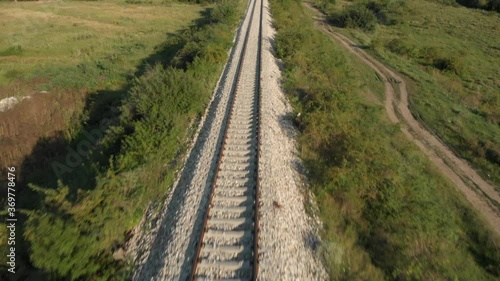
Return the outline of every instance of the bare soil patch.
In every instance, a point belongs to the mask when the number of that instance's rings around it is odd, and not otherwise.
[[[42,140],[56,136],[68,129],[71,123],[71,118],[82,110],[86,94],[82,91],[69,93],[64,91],[49,93],[41,93],[34,90],[28,92],[31,98],[24,100],[10,109],[4,112],[0,112],[0,156],[0,167],[13,166],[19,167],[26,157],[31,154],[34,147]],[[13,88],[9,86],[9,89],[5,88],[2,91],[12,92]]]

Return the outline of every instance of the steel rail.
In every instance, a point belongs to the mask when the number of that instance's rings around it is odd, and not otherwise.
[[[261,57],[262,49],[262,36],[263,14],[263,0],[257,0],[260,1],[260,10],[259,29],[258,42],[257,65],[257,75],[258,81],[257,92],[256,94],[258,99],[257,122],[257,126],[258,130],[257,135],[257,146],[256,177],[255,196],[254,229],[254,256],[253,273],[252,280],[255,281],[257,280],[259,264],[258,245],[260,228],[259,227],[259,208],[260,184],[259,163],[260,161],[261,133],[260,119],[262,115],[261,113],[262,105],[262,97],[261,93],[262,87],[261,83],[262,55]]]

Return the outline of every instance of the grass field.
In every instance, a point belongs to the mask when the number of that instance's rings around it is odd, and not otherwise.
[[[160,1],[146,6],[127,4],[122,1],[110,1],[95,2],[75,1],[33,2],[0,2],[0,86],[4,87],[0,93],[0,98],[24,93],[8,91],[9,87],[16,79],[29,80],[40,78],[48,82],[37,85],[37,89],[45,89],[52,86],[59,86],[65,88],[86,88],[91,91],[100,88],[117,88],[123,85],[128,74],[132,75],[137,71],[136,67],[148,54],[152,53],[156,45],[165,40],[168,33],[174,33],[188,26],[192,20],[200,16],[203,7],[181,4],[174,2],[166,4]],[[101,70],[98,76],[94,78],[92,70],[96,67]]]
[[[380,101],[384,95],[383,83],[371,69],[345,50],[333,39],[315,27],[310,13],[305,12],[301,0],[276,0],[271,6],[277,32],[276,43],[277,53],[284,63],[284,87],[294,107],[301,133],[299,138],[300,154],[307,168],[312,191],[317,199],[320,217],[323,223],[322,244],[319,251],[332,280],[496,280],[500,277],[498,238],[457,190],[435,170],[424,154],[404,136],[399,127],[390,122]]]
[[[386,8],[390,23],[379,23],[373,31],[364,31],[353,27],[339,30],[363,45],[393,68],[407,76],[409,81],[411,110],[418,117],[436,134],[455,150],[457,154],[471,162],[481,173],[484,178],[499,185],[500,181],[500,94],[499,68],[500,64],[500,13],[441,4],[436,1],[415,0],[417,1],[400,1],[404,8]],[[363,1],[352,1],[337,0],[335,4],[321,5],[333,19],[349,6]]]

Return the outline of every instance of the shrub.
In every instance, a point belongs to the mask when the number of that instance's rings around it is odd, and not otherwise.
[[[487,9],[493,11],[500,12],[500,0],[491,0],[488,2]]]
[[[148,4],[152,4],[154,2],[151,0],[125,0],[125,3],[129,4],[142,5]]]
[[[460,76],[462,76],[466,74],[466,66],[463,59],[459,58],[461,57],[451,56],[448,55],[446,56],[436,58],[432,61],[432,65],[436,68],[440,70],[445,71],[452,72]]]
[[[486,0],[456,0],[458,4],[459,3],[461,5],[472,8],[481,8],[486,6]]]
[[[461,5],[470,8],[482,9],[487,10],[493,11],[500,12],[500,0],[436,0],[437,2],[449,5]]]
[[[216,3],[216,4],[211,13],[211,19],[215,22],[233,22],[237,17],[237,2],[233,0],[221,0]]]
[[[457,0],[437,0],[437,2],[445,5],[454,6],[458,6],[457,2],[455,1]]]
[[[160,65],[156,65],[142,77],[136,80],[131,90],[124,109],[130,119],[126,122],[132,122],[133,134],[124,139],[124,150],[126,154],[120,158],[123,167],[130,169],[143,164],[152,156],[161,154],[168,159],[173,159],[179,147],[178,139],[170,139],[174,136],[183,136],[183,131],[189,124],[189,120],[201,113],[208,96],[202,96],[203,91],[203,83],[195,78],[192,74],[181,69],[169,68],[165,69]]]
[[[208,18],[204,23],[206,28],[202,31],[194,29],[184,32],[182,38],[177,40],[186,44],[175,56],[173,63],[176,67],[185,68],[194,61],[196,57],[201,57],[214,63],[220,63],[224,61],[227,54],[226,49],[230,48],[231,44],[232,36],[228,36],[229,32],[233,32],[230,30],[218,28],[233,24],[237,21],[238,13],[238,5],[234,1],[224,0],[217,3],[217,5],[211,10]]]
[[[31,244],[31,259],[34,265],[48,271],[55,277],[76,280],[84,276],[96,272],[104,263],[108,264],[112,258],[106,248],[106,244],[97,242],[109,239],[114,242],[121,237],[123,233],[111,231],[116,224],[121,225],[118,221],[113,222],[113,227],[108,223],[107,228],[105,221],[124,215],[118,206],[114,204],[92,204],[90,199],[73,209],[71,205],[66,198],[69,192],[69,187],[61,185],[55,190],[31,186],[31,188],[44,194],[44,204],[48,209],[59,210],[55,212],[48,211],[43,209],[31,212],[27,221],[24,236]],[[110,197],[105,199],[117,202],[124,198]],[[114,189],[120,186],[113,186]]]
[[[377,19],[374,13],[369,9],[365,6],[361,4],[357,4],[350,6],[344,10],[339,14],[334,14],[330,16],[330,20],[335,24],[342,27],[353,28],[358,28],[362,29],[366,31],[372,31],[376,28]]]
[[[336,0],[320,0],[316,1],[317,8],[318,7],[322,10],[326,12],[328,12],[328,10],[332,9],[336,2]]]
[[[334,1],[324,0],[316,0],[316,5],[322,10],[329,15],[329,18],[332,23],[341,27],[359,28],[368,31],[374,30],[377,22],[386,25],[391,25],[402,22],[403,16],[407,11],[407,0],[373,0],[356,2],[340,12],[331,12],[335,9],[332,8]]]
[[[409,40],[396,38],[390,41],[385,45],[387,49],[394,53],[405,56],[409,58],[418,58],[420,55],[420,51],[416,46],[409,44]]]
[[[364,5],[370,10],[374,13],[379,23],[386,25],[392,25],[400,22],[401,16],[403,14],[406,12],[407,4],[407,0],[372,0],[365,3]]]
[[[24,50],[23,49],[20,45],[16,45],[11,47],[10,47],[2,51],[0,51],[0,56],[19,56],[19,55],[23,54]]]

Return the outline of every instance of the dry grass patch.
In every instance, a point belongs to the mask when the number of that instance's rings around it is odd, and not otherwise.
[[[39,139],[48,138],[56,136],[63,131],[67,130],[72,121],[82,110],[86,94],[83,92],[60,92],[56,94],[48,93],[35,93],[15,106],[14,108],[5,112],[0,112],[0,154],[0,167],[6,167],[23,161],[25,156],[29,154]]]

